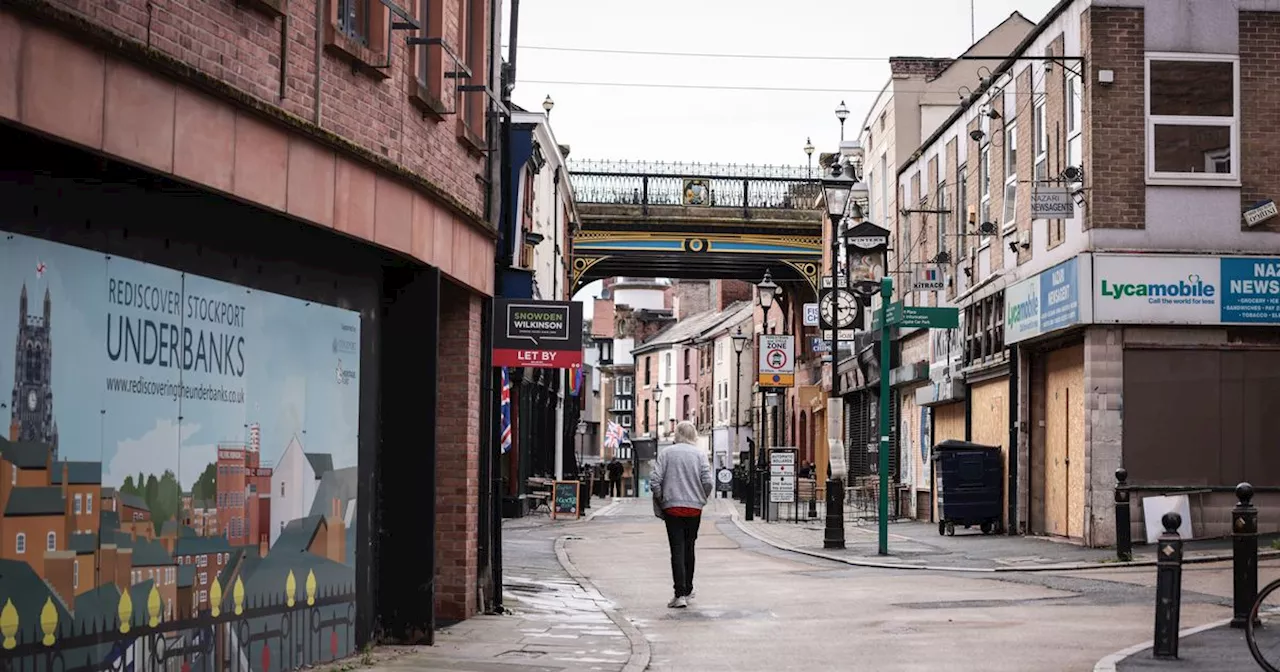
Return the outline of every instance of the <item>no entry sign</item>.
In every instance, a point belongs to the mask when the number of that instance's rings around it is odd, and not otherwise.
[[[795,369],[794,354],[794,335],[775,335],[761,334],[759,338],[759,371],[758,384],[762,387],[790,387],[794,385],[794,373]]]
[[[494,302],[493,337],[493,366],[567,369],[582,364],[582,337],[583,319],[581,303],[495,298]]]

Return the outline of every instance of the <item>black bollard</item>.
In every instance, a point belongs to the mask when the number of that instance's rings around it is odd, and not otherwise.
[[[1181,583],[1183,543],[1177,531],[1182,521],[1179,513],[1169,512],[1162,517],[1164,532],[1160,535],[1157,545],[1157,570],[1156,603],[1153,655],[1155,659],[1177,659],[1180,615]]]
[[[1258,590],[1258,569],[1257,508],[1250,503],[1254,494],[1252,485],[1246,482],[1238,484],[1235,490],[1239,502],[1232,512],[1233,562],[1233,616],[1231,628],[1245,628]]]
[[[811,497],[808,503],[808,518],[817,518],[816,496],[813,497]]]
[[[824,536],[824,549],[846,549],[843,513],[843,486],[842,481],[835,479],[829,479],[826,484],[826,514]]]
[[[1116,545],[1117,558],[1121,561],[1132,561],[1132,542],[1130,493],[1127,489],[1127,470],[1120,468],[1115,473],[1117,484],[1114,495],[1115,507]]]
[[[592,484],[589,477],[585,480],[579,480],[579,496],[582,502],[582,509],[585,510],[591,508]]]

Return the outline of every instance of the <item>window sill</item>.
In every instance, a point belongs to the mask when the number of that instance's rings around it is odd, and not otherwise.
[[[1017,222],[1016,221],[1003,224],[1001,230],[1001,236],[1007,236],[1017,232]]]
[[[338,30],[333,24],[328,24],[325,31],[325,50],[338,57],[351,63],[353,68],[375,79],[384,80],[390,77],[388,70],[376,67],[387,61],[387,54],[366,47]]]
[[[417,79],[413,79],[409,86],[409,94],[410,102],[437,121],[442,121],[448,112],[445,104]]]
[[[1198,187],[1241,188],[1243,183],[1239,177],[1218,179],[1209,179],[1193,177],[1155,177],[1148,175],[1146,181],[1146,186],[1165,186]]]
[[[476,133],[460,118],[458,121],[458,131],[457,135],[459,141],[469,153],[476,157],[482,157],[488,150],[481,134]]]
[[[282,17],[285,13],[284,0],[236,0],[236,4],[262,13],[274,18]]]

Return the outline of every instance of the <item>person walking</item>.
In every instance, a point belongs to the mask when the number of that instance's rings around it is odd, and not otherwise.
[[[674,443],[659,452],[650,477],[650,484],[654,500],[655,514],[664,520],[670,549],[674,596],[667,606],[671,608],[685,608],[694,592],[695,546],[701,519],[702,510],[713,489],[712,475],[705,451],[696,447],[697,431],[692,422],[682,421],[675,428]]]
[[[612,497],[623,497],[622,478],[624,471],[624,466],[616,458],[609,463],[607,470],[610,486],[610,493]]]

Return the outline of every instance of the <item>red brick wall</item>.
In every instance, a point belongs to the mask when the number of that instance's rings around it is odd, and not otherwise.
[[[1081,18],[1083,53],[1092,55],[1084,81],[1083,110],[1086,193],[1086,228],[1118,228],[1139,229],[1145,227],[1145,145],[1144,60],[1145,46],[1144,11],[1139,8],[1094,7],[1086,9]],[[1097,72],[1103,68],[1114,71],[1114,83],[1107,85],[1096,84]]]
[[[1276,53],[1280,51],[1280,12],[1243,12],[1239,13],[1239,44],[1241,91],[1241,143],[1245,150],[1241,152],[1242,208],[1248,208],[1261,199],[1274,198],[1280,185],[1280,92],[1276,89],[1280,82],[1280,74],[1276,67]],[[1280,232],[1280,218],[1274,218],[1253,227],[1241,223],[1243,230]]]
[[[171,59],[236,88],[245,95],[295,116],[299,124],[316,124],[316,0],[293,0],[283,3],[288,13],[287,45],[282,55],[282,20],[248,7],[254,3],[226,0],[30,0],[75,14],[120,36],[149,46],[159,57]],[[378,75],[367,68],[354,71],[350,62],[322,48],[320,58],[320,128],[347,140],[430,181],[478,217],[483,211],[483,188],[475,178],[483,169],[483,160],[460,140],[456,116],[426,115],[410,101],[410,86],[416,79],[413,49],[405,44],[406,31],[396,31],[392,38],[391,68]],[[451,45],[462,44],[458,34],[462,2],[443,2],[444,36]],[[415,8],[416,0],[401,0],[400,5]],[[285,87],[281,96],[281,64],[283,60]],[[439,48],[433,48],[432,58],[438,58]]]
[[[1044,84],[1045,94],[1045,120],[1048,142],[1048,176],[1059,175],[1066,166],[1068,134],[1067,130],[1069,121],[1066,117],[1067,112],[1064,80],[1065,68],[1055,66],[1052,72],[1046,75]],[[1065,220],[1049,220],[1047,230],[1047,249],[1052,249],[1065,242]],[[1048,52],[1054,55],[1064,55],[1064,37],[1060,34],[1050,45]],[[1080,62],[1073,62],[1072,67],[1081,68]],[[1020,264],[1024,260],[1020,257]]]
[[[1024,235],[1033,246],[1026,248],[1018,247],[1016,263],[1020,265],[1030,260],[1034,245],[1030,215],[1030,200],[1034,177],[1035,150],[1033,137],[1035,133],[1033,89],[1033,71],[1031,66],[1026,66],[1016,76],[1016,85],[1018,105],[1017,113],[1018,123],[1016,132],[1018,145],[1017,170],[1018,181],[1015,219],[1017,234],[1013,240],[1019,240],[1019,236]]]
[[[464,364],[479,362],[481,349],[481,302],[478,297],[449,283],[442,286],[439,358],[442,364],[439,381],[436,478],[436,546],[437,578],[436,611],[440,618],[463,619],[476,614],[479,477],[478,473],[480,434],[477,400],[480,396],[480,372],[476,366]]]

